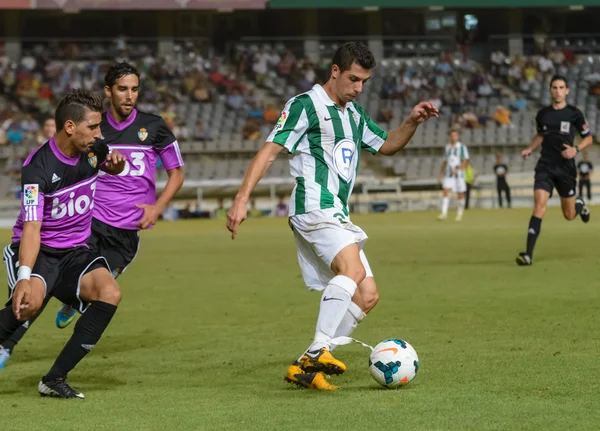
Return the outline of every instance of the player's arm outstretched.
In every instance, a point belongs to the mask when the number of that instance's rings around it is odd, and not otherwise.
[[[232,234],[232,239],[235,239],[239,225],[247,218],[247,207],[248,201],[252,192],[258,183],[263,177],[279,153],[283,150],[284,146],[274,142],[266,142],[256,155],[251,162],[243,180],[241,187],[236,195],[232,206],[227,215],[227,228]]]
[[[247,204],[252,192],[277,156],[284,148],[290,153],[295,153],[297,145],[307,132],[309,127],[309,121],[302,100],[298,98],[294,98],[287,102],[278,121],[263,147],[259,151],[251,162],[231,208],[228,212],[226,225],[228,230],[232,233],[232,240],[236,237],[239,226],[247,217]]]
[[[420,124],[433,117],[438,118],[439,116],[439,111],[431,102],[421,102],[413,108],[411,113],[403,122],[399,127],[389,132],[385,141],[380,150],[380,153],[390,156],[395,154],[407,145]]]

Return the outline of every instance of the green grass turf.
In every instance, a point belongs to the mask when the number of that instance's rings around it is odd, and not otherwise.
[[[305,291],[296,260],[294,241],[285,219],[248,220],[236,241],[231,241],[222,221],[162,223],[153,231],[143,233],[141,251],[132,268],[120,279],[124,300],[108,331],[95,349],[70,376],[71,383],[86,394],[86,401],[41,399],[36,392],[37,381],[48,370],[71,331],[54,328],[55,303],[49,306],[0,373],[0,430],[57,430],[66,429],[113,430],[197,430],[211,429],[274,430],[296,429],[519,430],[599,429],[600,421],[599,253],[599,231],[593,214],[591,224],[564,221],[558,209],[550,209],[544,221],[533,267],[517,267],[513,259],[524,247],[529,210],[469,211],[462,223],[436,221],[434,213],[367,215],[352,218],[371,236],[365,247],[381,293],[380,303],[353,335],[372,345],[392,336],[408,340],[419,352],[421,367],[414,382],[400,390],[381,390],[372,379],[367,368],[368,350],[358,345],[342,346],[335,352],[349,367],[346,374],[331,379],[343,389],[331,394],[295,389],[282,381],[287,366],[311,342],[320,295]]]

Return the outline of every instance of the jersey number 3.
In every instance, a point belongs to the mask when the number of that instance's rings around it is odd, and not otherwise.
[[[143,176],[146,169],[146,166],[144,160],[145,154],[142,152],[134,152],[130,153],[131,160],[131,164],[128,159],[123,170],[118,176],[128,176],[126,175],[135,176]]]

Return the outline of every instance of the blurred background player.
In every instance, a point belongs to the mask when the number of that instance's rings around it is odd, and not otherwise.
[[[511,199],[510,188],[507,182],[506,178],[508,171],[508,167],[503,161],[503,156],[501,152],[497,152],[496,155],[496,163],[493,168],[494,172],[496,176],[496,186],[498,197],[498,203],[500,208],[503,208],[503,200],[502,193],[504,192],[506,199],[508,208],[511,208]]]
[[[109,272],[106,260],[88,248],[85,242],[90,234],[96,181],[100,169],[113,174],[121,173],[125,164],[125,158],[115,150],[111,153],[106,145],[99,142],[102,102],[100,97],[84,90],[75,90],[63,98],[56,110],[57,133],[50,141],[29,155],[25,161],[22,172],[23,195],[21,211],[13,230],[12,243],[4,249],[4,260],[7,272],[10,295],[7,307],[0,311],[0,339],[4,339],[24,322],[37,314],[48,297],[53,296],[85,313],[75,327],[73,334],[49,371],[40,381],[38,389],[41,395],[65,398],[84,398],[83,394],[73,389],[66,381],[67,375],[97,343],[115,313],[121,297],[119,288]]]
[[[438,181],[442,184],[443,192],[442,206],[441,213],[438,217],[439,220],[446,220],[449,206],[449,192],[457,193],[457,214],[455,220],[460,221],[462,220],[465,204],[465,193],[467,189],[465,178],[465,169],[468,163],[469,155],[467,147],[459,141],[459,133],[457,129],[452,129],[449,133],[450,142],[446,145],[445,150],[444,159],[441,165]]]
[[[290,160],[291,175],[296,178],[296,185],[290,199],[289,222],[296,240],[299,264],[308,289],[323,291],[313,344],[288,369],[286,380],[299,386],[321,390],[338,389],[325,380],[324,374],[342,374],[346,369],[346,365],[333,357],[331,339],[340,336],[348,336],[378,302],[378,292],[366,255],[362,249],[367,237],[364,231],[350,221],[348,203],[356,177],[359,163],[359,151],[363,149],[373,154],[394,155],[407,144],[420,124],[429,118],[438,116],[438,110],[430,103],[419,103],[398,128],[388,133],[378,127],[355,100],[362,91],[375,65],[373,54],[362,43],[348,42],[339,47],[333,57],[329,80],[323,86],[316,84],[307,92],[292,98],[285,106],[279,121],[249,166],[241,187],[227,216],[227,227],[235,239],[240,223],[247,218],[249,196],[278,154],[285,148],[292,156]]]
[[[525,159],[529,157],[535,149],[541,146],[541,155],[535,168],[534,191],[534,208],[529,224],[527,239],[527,251],[519,254],[516,259],[517,264],[523,266],[532,265],[534,247],[541,230],[542,219],[546,211],[547,203],[555,187],[560,197],[561,206],[564,217],[569,221],[574,220],[579,214],[584,224],[590,220],[590,211],[582,197],[576,197],[577,173],[574,159],[579,152],[593,143],[592,135],[586,123],[584,115],[578,108],[567,104],[566,99],[569,92],[567,80],[564,76],[554,75],[550,83],[550,90],[552,102],[550,106],[541,109],[536,116],[537,133],[533,138],[529,147],[522,151],[522,155]],[[577,131],[582,138],[579,146],[574,146],[574,139]]]
[[[161,117],[135,110],[139,87],[139,74],[135,67],[127,63],[119,63],[108,69],[105,78],[105,95],[109,102],[109,110],[102,115],[101,131],[104,143],[112,149],[118,149],[127,159],[124,170],[119,176],[101,175],[97,180],[92,225],[92,233],[88,241],[89,246],[107,259],[112,274],[116,278],[130,265],[139,250],[139,231],[153,226],[168,203],[183,184],[183,164],[177,140]],[[33,322],[29,321],[20,327],[6,340],[0,340],[0,369],[4,366],[20,340]],[[75,318],[77,310],[65,303],[57,313],[56,324],[60,328],[66,328]],[[156,197],[155,178],[156,164],[160,159],[168,175],[168,182],[157,201]]]
[[[48,141],[52,137],[53,137],[56,131],[56,124],[54,118],[48,118],[43,122],[43,126],[37,136],[37,145],[41,145]]]
[[[465,170],[465,182],[466,186],[465,199],[465,210],[469,209],[470,203],[471,192],[474,185],[475,179],[475,172],[470,160],[467,160],[467,164]]]
[[[587,197],[588,201],[592,200],[591,183],[591,176],[593,172],[593,165],[588,159],[588,155],[587,151],[582,151],[582,160],[578,163],[577,168],[579,176],[579,191],[578,195],[583,197],[583,188],[585,187],[587,190]]]

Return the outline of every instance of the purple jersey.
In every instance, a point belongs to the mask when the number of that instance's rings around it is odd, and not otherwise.
[[[118,124],[108,111],[104,114],[101,126],[104,143],[126,156],[127,163],[122,173],[116,176],[107,175],[101,172],[97,184],[94,218],[113,227],[130,230],[138,230],[138,224],[144,213],[143,209],[137,208],[135,204],[154,204],[156,200],[155,175],[157,162],[161,158],[164,169],[169,170],[184,166],[177,140],[161,117],[137,111],[134,109],[126,121]]]
[[[99,169],[108,154],[108,147],[99,141],[90,151],[71,158],[62,153],[52,138],[28,156],[23,165],[21,179],[23,190],[20,214],[13,229],[13,242],[20,241],[24,222],[36,221],[42,222],[40,237],[42,245],[58,249],[65,249],[81,246],[86,246],[86,242],[91,233],[92,211],[94,207],[94,198]]]

